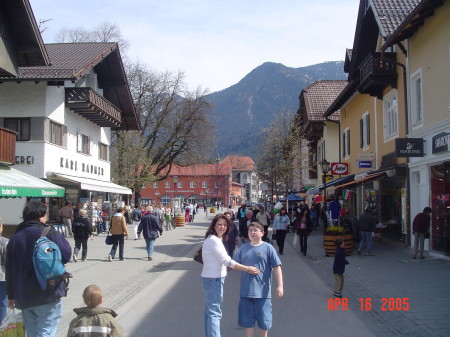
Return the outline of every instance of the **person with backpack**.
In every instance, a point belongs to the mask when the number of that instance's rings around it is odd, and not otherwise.
[[[42,289],[40,275],[36,273],[34,264],[39,262],[33,253],[37,242],[48,238],[53,245],[52,251],[62,255],[52,265],[66,264],[71,259],[71,246],[64,236],[52,227],[45,225],[48,217],[46,205],[39,201],[30,201],[23,210],[23,222],[19,224],[16,231],[8,243],[6,258],[6,289],[8,300],[8,307],[21,309],[25,327],[28,336],[52,337],[56,334],[57,326],[61,319],[62,309],[60,298],[67,295],[67,286],[62,277],[57,278],[52,285]],[[47,231],[45,239],[40,237]]]
[[[86,260],[88,247],[87,248],[87,243],[89,238],[93,239],[92,229],[92,225],[90,221],[87,217],[87,210],[81,209],[78,214],[78,215],[74,220],[72,227],[73,235],[74,233],[75,247],[73,253],[73,262],[78,262],[78,254],[82,246],[82,255],[81,260],[84,261]]]

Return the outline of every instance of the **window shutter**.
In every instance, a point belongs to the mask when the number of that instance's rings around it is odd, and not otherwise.
[[[360,119],[360,147],[363,148],[363,143],[364,145],[363,140],[364,135],[363,128],[364,124],[363,119]]]
[[[346,133],[345,131],[342,135],[343,152],[345,158],[347,156],[346,149],[347,151],[346,140]]]

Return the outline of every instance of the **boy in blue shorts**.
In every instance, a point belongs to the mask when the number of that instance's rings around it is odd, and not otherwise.
[[[249,238],[251,242],[243,244],[234,257],[234,261],[251,266],[257,267],[261,272],[257,275],[253,275],[243,272],[241,273],[240,288],[240,299],[238,311],[238,325],[246,329],[246,337],[252,337],[254,333],[255,321],[259,329],[259,336],[263,337],[268,335],[268,331],[272,325],[271,281],[273,270],[277,283],[276,295],[280,299],[283,295],[283,283],[281,267],[281,262],[273,246],[261,240],[264,234],[264,226],[258,222],[253,222],[249,225],[248,232]]]

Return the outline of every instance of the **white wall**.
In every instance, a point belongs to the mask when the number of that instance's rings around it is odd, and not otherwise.
[[[22,212],[25,206],[26,202],[26,198],[0,198],[0,216],[3,220],[3,224],[12,225],[16,225],[22,222]]]

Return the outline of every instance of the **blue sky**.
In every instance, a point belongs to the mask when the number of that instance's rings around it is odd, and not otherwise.
[[[156,71],[185,71],[187,85],[193,89],[199,86],[207,88],[212,92],[224,89],[236,83],[252,70],[266,61],[274,62],[297,68],[327,61],[343,60],[346,48],[352,48],[359,1],[355,0],[164,0],[80,0],[74,1],[30,0],[37,23],[41,20],[51,20],[43,24],[46,29],[43,34],[44,42],[49,43],[54,42],[55,35],[63,28],[71,29],[82,26],[89,29],[107,20],[118,25],[124,37],[130,44],[127,54],[134,61],[138,60]]]

